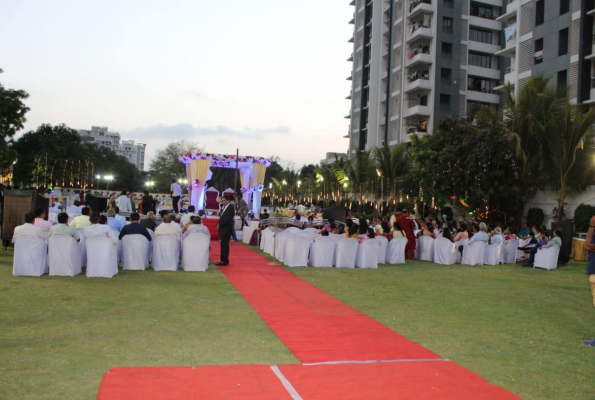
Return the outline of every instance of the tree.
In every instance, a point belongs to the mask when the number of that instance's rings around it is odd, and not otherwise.
[[[346,183],[351,192],[356,195],[358,201],[359,211],[363,211],[362,208],[366,194],[374,191],[375,183],[376,167],[374,161],[371,156],[371,151],[358,150],[353,158],[349,159],[345,157],[342,158],[342,163],[336,161],[333,165],[333,171],[336,178],[341,185]]]
[[[18,130],[23,129],[26,120],[25,115],[30,109],[22,102],[29,97],[28,93],[22,90],[6,89],[0,82],[0,169],[6,168],[13,164],[17,159],[18,153],[10,147],[6,140],[13,137]],[[0,69],[0,74],[4,72]]]
[[[171,183],[171,179],[177,179],[186,177],[186,169],[184,164],[179,161],[179,156],[183,154],[201,152],[205,150],[196,143],[181,140],[169,143],[166,147],[157,151],[150,165],[149,172],[151,178],[155,183],[155,188],[157,191],[168,192]]]
[[[390,202],[396,199],[398,190],[408,171],[410,162],[409,155],[406,144],[400,144],[392,148],[386,145],[383,147],[373,149],[373,155],[377,166],[382,175],[381,179],[384,190],[391,194],[387,202]]]

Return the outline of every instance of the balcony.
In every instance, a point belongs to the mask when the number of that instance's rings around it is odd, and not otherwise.
[[[469,64],[467,70],[469,75],[477,76],[481,77],[490,78],[495,80],[499,80],[500,78],[500,70],[496,69],[486,68],[470,65]]]
[[[409,58],[405,61],[405,66],[409,68],[409,67],[413,67],[418,66],[424,64],[432,64],[432,57],[429,53],[429,51],[426,53],[422,52],[414,54],[412,53],[410,58]]]
[[[488,19],[475,16],[469,16],[469,24],[475,26],[486,29],[496,30],[497,31],[501,31],[502,29],[502,23],[496,20]]]
[[[407,118],[418,116],[429,116],[431,115],[430,108],[426,105],[422,105],[417,101],[413,102],[409,102],[409,107],[404,110],[404,117]]]
[[[408,30],[406,43],[410,43],[420,38],[426,38],[428,39],[433,37],[431,27],[431,19],[423,19],[425,20],[416,21],[409,25]]]
[[[410,2],[408,18],[412,18],[421,14],[424,13],[432,14],[434,12],[433,7],[430,0],[414,0]]]
[[[408,81],[405,83],[404,92],[409,93],[418,90],[425,90],[427,91],[432,89],[432,84],[430,80],[426,70],[426,73],[421,74],[417,72],[407,77]]]
[[[512,37],[511,37],[509,41],[505,43],[507,47],[506,47],[494,53],[496,54],[494,55],[508,57],[510,58],[515,57],[516,51],[516,35]]]
[[[410,135],[415,134],[422,135],[428,132],[428,120],[414,117],[415,118],[409,118],[406,122],[406,127],[405,125],[406,133]]]
[[[517,80],[517,73],[514,67],[508,67],[505,72],[504,79],[504,83],[507,84],[515,85]]]
[[[586,56],[585,57],[586,60],[590,60],[595,59],[595,34],[593,37],[593,41],[594,43],[592,45],[591,54]]]
[[[480,102],[485,103],[499,104],[500,98],[499,94],[491,93],[468,90],[467,93],[467,100]]]

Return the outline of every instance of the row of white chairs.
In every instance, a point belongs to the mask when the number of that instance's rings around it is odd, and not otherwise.
[[[191,234],[180,242],[175,236],[157,236],[151,241],[141,235],[127,235],[117,243],[113,243],[109,238],[102,236],[94,236],[86,238],[82,234],[80,243],[70,236],[55,235],[45,241],[35,235],[20,235],[14,238],[15,250],[13,265],[13,276],[40,276],[47,273],[52,276],[74,276],[82,273],[82,267],[86,267],[86,276],[110,278],[118,273],[118,263],[121,262],[123,270],[146,270],[150,264],[155,271],[175,271],[179,269],[181,256],[181,268],[186,271],[204,271],[208,270],[210,238],[202,234]]]

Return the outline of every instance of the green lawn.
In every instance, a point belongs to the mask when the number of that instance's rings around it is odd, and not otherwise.
[[[59,399],[95,398],[103,371],[121,366],[244,364],[281,364],[298,362],[253,311],[219,271],[213,268],[206,273],[166,273],[122,271],[113,279],[63,278],[59,277],[15,278],[11,276],[12,254],[12,250],[0,252],[0,399],[54,398]],[[408,261],[407,266],[385,266],[378,270],[290,269],[295,274],[407,337],[527,399],[595,399],[595,349],[582,344],[581,339],[595,337],[595,315],[585,274],[585,263],[578,263],[553,271],[535,270],[518,266],[476,267],[440,267],[426,262]]]

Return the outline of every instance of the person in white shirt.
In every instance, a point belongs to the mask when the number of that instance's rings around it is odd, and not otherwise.
[[[118,198],[116,203],[119,208],[120,211],[125,212],[132,212],[130,200],[127,195],[125,189]]]
[[[182,231],[183,235],[183,239],[190,235],[195,234],[202,234],[206,235],[210,240],[211,235],[207,227],[201,223],[202,221],[199,216],[193,216],[189,222],[185,225]]]
[[[197,216],[197,214],[195,212],[195,207],[192,205],[191,204],[188,208],[188,213],[183,215],[180,220],[180,224],[183,228],[184,227],[190,222],[192,216]]]
[[[14,231],[13,238],[22,235],[32,235],[40,237],[43,241],[47,239],[47,233],[37,226],[32,223],[35,221],[35,214],[31,213],[28,213],[24,215],[25,223],[22,225],[15,227]]]
[[[490,244],[498,244],[502,242],[503,240],[502,232],[500,227],[496,227],[494,230],[493,234],[490,235],[488,242]]]
[[[40,228],[41,229],[45,232],[49,232],[52,226],[51,222],[45,220],[45,212],[43,209],[39,209],[35,211],[35,217],[34,224],[35,226]]]
[[[172,183],[170,189],[171,192],[173,209],[176,214],[179,212],[179,204],[182,194],[182,190],[181,186],[177,183],[175,179],[170,180]]]
[[[179,224],[172,222],[171,216],[166,214],[162,216],[163,221],[155,230],[155,237],[160,236],[165,236],[170,235],[175,236],[179,241],[182,236],[182,230]]]
[[[79,191],[75,191],[75,193],[73,197],[73,203],[78,202],[80,203],[80,193]]]
[[[73,228],[84,228],[90,226],[91,226],[90,218],[89,213],[90,215],[90,209],[87,207],[83,207],[81,210],[81,215],[74,218],[72,222],[72,223],[68,225]]]
[[[84,233],[86,238],[97,236],[103,236],[107,237],[114,243],[118,243],[119,240],[116,232],[107,225],[107,217],[96,212],[93,212],[90,218],[92,225],[84,229]]]
[[[120,210],[119,211],[119,207],[116,206],[114,209],[115,213],[114,218],[119,222],[120,222],[122,229],[125,225],[126,227],[126,217],[123,216],[119,214]],[[109,223],[109,218],[108,220],[108,225]]]
[[[80,236],[78,232],[73,228],[68,225],[68,221],[69,217],[67,213],[59,213],[57,217],[58,223],[52,227],[49,233],[49,237],[60,235],[69,236],[74,238],[77,242],[80,241]]]

